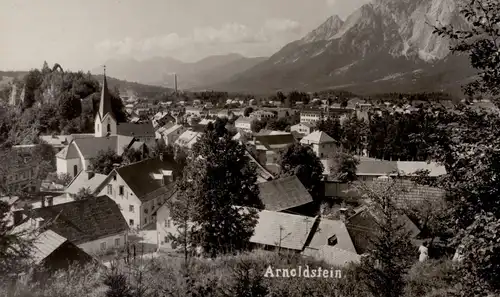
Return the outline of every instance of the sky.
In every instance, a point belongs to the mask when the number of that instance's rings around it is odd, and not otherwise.
[[[330,16],[336,14],[343,19],[369,0],[42,0],[0,0],[0,70],[24,70],[41,67],[45,60],[51,65],[58,62],[65,69],[87,71],[101,65],[110,59],[134,58],[138,60],[168,56],[187,62],[195,61],[211,55],[238,53],[249,57],[270,56],[289,42],[299,39],[322,23]]]

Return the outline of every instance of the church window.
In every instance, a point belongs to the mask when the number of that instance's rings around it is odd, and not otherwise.
[[[111,128],[111,126],[108,122],[107,127],[107,132],[110,132]]]
[[[97,128],[97,132],[99,132],[99,127],[100,125],[98,123]]]

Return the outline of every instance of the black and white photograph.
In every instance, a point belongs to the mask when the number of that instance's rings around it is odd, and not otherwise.
[[[493,297],[500,296],[500,0],[0,0],[0,297]]]

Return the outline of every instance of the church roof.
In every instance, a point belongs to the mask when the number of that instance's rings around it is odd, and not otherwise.
[[[118,135],[129,136],[148,137],[146,136],[154,137],[155,135],[153,126],[151,122],[147,121],[148,122],[140,123],[119,123],[117,126],[117,133]]]
[[[99,115],[102,120],[108,113],[114,117],[112,110],[111,96],[108,89],[107,83],[106,74],[104,73],[102,86],[100,103],[99,106]]]

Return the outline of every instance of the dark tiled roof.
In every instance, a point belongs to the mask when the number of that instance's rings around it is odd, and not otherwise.
[[[275,211],[280,211],[300,206],[314,201],[304,186],[296,176],[291,176],[259,184],[260,196],[266,210]]]
[[[151,158],[153,159],[148,159],[125,166],[116,169],[116,171],[138,198],[142,201],[148,201],[148,194],[163,187],[160,181],[154,178],[152,174],[160,174],[162,170],[170,170],[175,171],[176,165],[174,161],[166,158],[162,161],[158,158]]]
[[[256,140],[260,142],[261,144],[266,145],[287,144],[291,144],[295,143],[295,139],[292,134],[281,134],[277,135],[259,135],[255,136]]]
[[[48,207],[39,208],[31,210],[31,216],[34,218],[39,217],[43,218],[45,222],[50,222],[49,229],[66,238],[75,244],[79,244],[118,234],[128,230],[128,225],[123,216],[117,204],[107,196],[101,196],[57,205]]]
[[[377,222],[379,221],[374,211],[370,210],[366,207],[363,207],[360,211],[348,219],[347,228],[352,240],[358,254],[362,254],[368,251],[371,244],[371,240],[375,237]],[[399,220],[404,224],[406,232],[410,232],[412,238],[415,238],[420,232],[417,226],[405,215],[399,216]]]
[[[148,121],[149,122],[139,123],[119,123],[117,126],[117,133],[118,135],[129,136],[133,137],[136,136],[147,136],[154,137],[154,129],[152,123]]]
[[[381,175],[394,173],[398,171],[397,162],[395,161],[390,161],[374,159],[366,158],[361,158],[357,167],[357,175]]]

